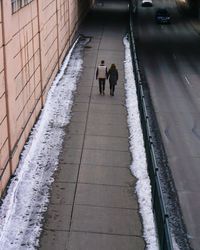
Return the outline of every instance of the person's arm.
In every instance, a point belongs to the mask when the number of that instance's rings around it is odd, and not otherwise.
[[[97,66],[96,75],[96,80],[98,77],[98,68]]]
[[[106,67],[106,78],[108,79],[109,78],[110,70],[108,72]]]

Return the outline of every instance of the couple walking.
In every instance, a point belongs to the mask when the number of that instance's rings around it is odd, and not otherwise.
[[[117,84],[118,76],[118,71],[115,65],[116,64],[112,64],[109,70],[107,72],[107,67],[105,65],[103,60],[102,60],[100,65],[97,67],[96,74],[96,79],[99,79],[99,91],[101,95],[105,95],[105,85],[106,79],[109,79],[110,87],[110,95],[113,96],[114,96],[115,86]]]

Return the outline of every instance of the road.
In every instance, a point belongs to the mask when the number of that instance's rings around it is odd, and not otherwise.
[[[161,133],[169,164],[174,181],[188,235],[192,248],[196,249],[200,249],[200,218],[199,214],[200,208],[200,112],[200,37],[193,27],[190,21],[182,19],[178,12],[175,1],[153,1],[153,8],[145,8],[140,6],[140,1],[138,5],[137,35],[139,58],[143,68],[145,77],[149,87],[152,100]],[[168,25],[160,25],[155,23],[155,12],[157,7],[167,7],[172,16],[172,23]]]

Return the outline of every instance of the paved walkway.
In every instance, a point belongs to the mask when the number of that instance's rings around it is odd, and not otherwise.
[[[84,69],[81,76],[74,102],[71,121],[67,128],[59,166],[52,189],[50,203],[45,217],[44,230],[40,240],[41,250],[140,250],[146,248],[142,236],[142,227],[138,210],[137,198],[134,192],[135,179],[131,174],[129,168],[131,161],[131,156],[129,151],[127,121],[127,117],[125,105],[124,76],[123,64],[124,58],[124,48],[122,39],[126,31],[127,2],[120,1],[113,4],[109,0],[103,6],[99,5],[88,18],[80,30],[82,34],[93,37],[86,47],[84,54]],[[99,96],[98,83],[95,78],[96,67],[103,58],[108,66],[114,62],[119,70],[119,80],[114,98],[110,96],[107,82],[105,96]]]

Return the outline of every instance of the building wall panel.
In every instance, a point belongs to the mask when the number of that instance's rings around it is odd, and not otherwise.
[[[41,92],[39,96],[34,93],[36,84],[34,80],[38,78],[38,64],[35,68],[35,54],[37,56],[39,48],[37,43],[39,43],[37,7],[36,0],[12,15],[11,5],[6,3],[11,1],[4,1],[2,5],[4,10],[4,28],[8,34],[3,36],[5,36],[6,44],[4,49],[6,58],[6,70],[8,105],[9,117],[10,147],[11,163],[12,173],[17,166],[20,154],[24,144],[29,134],[26,130],[30,132],[33,123],[31,121],[31,115],[34,111],[36,104],[41,96]],[[37,77],[33,76],[37,73]]]
[[[7,170],[10,174],[10,167],[8,159],[9,159],[9,146],[8,142],[9,138],[8,133],[8,117],[6,103],[7,101],[6,96],[5,67],[4,49],[3,46],[3,26],[2,11],[2,7],[0,4],[0,196],[4,189],[8,179],[4,173]]]
[[[70,23],[69,18],[70,20],[69,13],[69,1],[62,0],[58,0],[57,2],[58,16],[58,27],[59,45],[59,66],[61,66],[63,60],[67,50],[69,49],[70,43],[70,26],[69,28]]]
[[[3,120],[1,122],[0,126],[1,130],[0,139],[0,146],[1,156],[1,160],[0,160],[3,167],[1,168],[4,168],[9,157],[8,150],[8,136],[7,132],[8,130],[8,126],[6,116],[5,116]]]
[[[5,190],[7,184],[10,178],[10,163],[8,163],[6,168],[4,169],[0,169],[0,177],[1,175],[0,182],[0,196],[2,195],[4,190]],[[1,160],[1,156],[0,158]]]
[[[77,5],[77,1],[79,0],[69,0],[69,7],[70,23],[70,40],[72,40],[74,36],[77,29],[78,12]]]
[[[55,78],[54,71],[55,73],[55,67],[58,71],[58,46],[57,38],[58,40],[57,33],[57,11],[56,0],[45,0],[43,1],[38,1],[39,7],[39,20],[41,33],[40,34],[41,55],[42,65],[42,89],[44,97],[45,100],[45,98],[49,89],[51,85],[50,78],[51,80],[52,74]]]
[[[4,70],[3,65],[1,65],[2,69],[0,71],[0,97],[2,97],[5,93],[5,85]],[[0,48],[0,52],[2,49],[3,48]]]
[[[21,152],[32,128],[46,99],[50,87],[55,77],[67,51],[68,51],[74,39],[78,27],[79,19],[89,7],[89,0],[34,0],[30,3],[22,8],[17,10],[12,14],[11,0],[0,1],[0,107],[1,105],[0,114],[0,197],[11,175],[15,170],[18,164]]]

